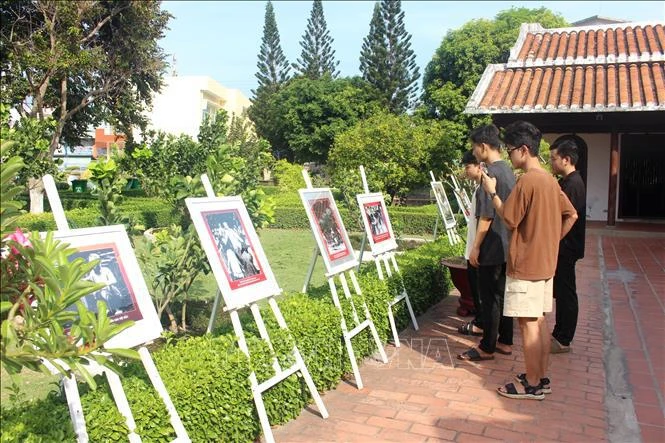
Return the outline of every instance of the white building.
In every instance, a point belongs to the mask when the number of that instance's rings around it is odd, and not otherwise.
[[[160,92],[153,99],[153,110],[148,114],[150,122],[149,128],[176,135],[185,134],[197,138],[200,125],[206,116],[215,114],[218,110],[223,109],[227,111],[230,119],[233,114],[239,115],[250,105],[250,101],[240,90],[226,88],[210,77],[206,76],[166,76],[164,80],[164,84]]]

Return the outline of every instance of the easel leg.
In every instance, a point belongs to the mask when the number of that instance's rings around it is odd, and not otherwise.
[[[77,438],[78,443],[86,443],[89,441],[89,437],[87,433],[85,419],[83,414],[81,402],[76,380],[74,374],[69,377],[63,377],[62,379],[68,405],[70,415]]]
[[[217,292],[213,305],[211,316],[209,320],[208,326],[206,332],[208,334],[212,333],[213,328],[216,317],[219,307],[220,300],[222,297],[221,293],[218,288]]]
[[[302,288],[302,292],[305,293],[307,292],[307,289],[310,282],[318,256],[318,251],[319,253],[318,247],[315,247],[313,251],[305,281]]]
[[[406,290],[404,290],[405,297],[404,297],[412,322],[415,331],[419,330],[419,327],[409,298],[407,293],[406,295]]]
[[[357,364],[352,346],[351,339],[346,332],[343,332],[344,340],[348,355],[350,360],[356,383],[357,389],[363,389],[364,386],[361,378]]]
[[[392,308],[392,304],[388,302],[388,317],[391,329],[393,335],[394,343],[395,347],[400,347],[400,342],[397,330],[393,313]]]
[[[190,440],[187,433],[173,404],[166,388],[155,365],[147,348],[141,347],[139,350],[139,354],[148,375],[153,385],[163,401],[169,413],[171,425],[173,427],[180,442],[189,442]]]
[[[128,440],[132,443],[139,443],[142,441],[140,437],[136,432],[136,425],[127,399],[120,380],[119,376],[110,370],[104,370],[116,404],[120,412],[125,418],[129,431]]]

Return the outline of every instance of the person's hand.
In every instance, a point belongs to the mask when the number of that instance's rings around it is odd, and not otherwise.
[[[482,174],[481,185],[482,183],[483,188],[488,194],[492,194],[496,192],[496,185],[497,179],[489,176],[483,171]]]
[[[478,258],[479,260],[479,247],[478,247],[473,246],[471,250],[469,256],[469,261],[471,265],[476,269],[479,265]]]

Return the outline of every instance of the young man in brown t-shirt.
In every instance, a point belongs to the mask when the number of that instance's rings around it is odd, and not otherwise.
[[[497,389],[499,394],[510,398],[543,400],[545,392],[551,392],[549,380],[545,376],[549,360],[549,331],[543,314],[552,311],[552,281],[555,271],[560,240],[567,234],[577,218],[576,211],[555,180],[539,163],[538,154],[542,134],[532,123],[517,121],[505,128],[504,141],[513,167],[525,171],[504,203],[496,193],[496,180],[484,174],[482,184],[491,197],[497,213],[511,232],[507,265],[506,290],[504,300],[504,315],[518,318],[524,349],[526,372],[515,376],[519,383],[510,383]]]

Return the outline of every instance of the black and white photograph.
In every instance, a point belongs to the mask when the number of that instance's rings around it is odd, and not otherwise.
[[[105,284],[102,288],[88,295],[81,300],[90,311],[97,313],[97,301],[102,300],[107,304],[107,316],[115,324],[134,320],[134,324],[106,342],[104,346],[108,348],[130,348],[147,343],[159,337],[162,331],[162,327],[127,233],[123,225],[115,225],[57,231],[53,234],[55,238],[68,244],[77,251],[70,256],[70,260],[80,258],[88,262],[99,261],[84,277],[88,281]],[[76,312],[76,306],[72,305],[69,309]]]
[[[209,229],[227,273],[231,288],[236,288],[242,279],[250,279],[252,283],[266,279],[262,274],[252,246],[245,231],[237,210],[228,210],[224,211],[203,212],[204,219]]]
[[[438,208],[444,223],[446,230],[456,226],[456,220],[448,199],[443,186],[442,182],[431,182],[431,186],[435,196]]]
[[[397,245],[388,214],[383,194],[379,193],[356,194],[357,201],[363,216],[362,217],[366,235],[373,254],[377,255],[397,249]]]
[[[228,197],[207,197],[187,198],[185,201],[201,244],[223,298],[225,307],[229,309],[245,306],[253,302],[276,295],[282,292],[277,283],[243,200],[238,195]]]
[[[323,258],[327,271],[331,274],[340,272],[351,268],[358,263],[347,233],[332,194],[329,188],[309,188],[299,190],[300,195],[310,223],[320,253]]]
[[[349,254],[349,249],[343,238],[340,228],[340,224],[330,204],[330,200],[326,198],[311,201],[311,210],[314,215],[321,233],[325,240],[327,252],[332,260],[345,256]]]
[[[126,275],[116,249],[113,245],[105,245],[105,247],[98,247],[94,249],[80,250],[70,256],[70,260],[81,258],[87,262],[98,261],[94,268],[83,279],[93,282],[107,285],[82,299],[88,310],[97,313],[97,301],[104,301],[107,306],[107,315],[114,321],[130,319],[131,320],[141,320],[141,312],[137,309],[134,296],[128,284]]]

